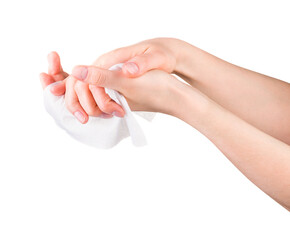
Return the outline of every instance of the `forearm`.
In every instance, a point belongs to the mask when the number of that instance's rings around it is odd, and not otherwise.
[[[290,84],[234,65],[222,60],[187,43],[182,43],[179,48],[177,59],[176,73],[185,78],[192,85],[197,88],[208,96],[213,100],[222,106],[259,129],[276,138],[290,145]]]
[[[193,88],[189,87],[178,92],[182,104],[175,112],[175,116],[186,122],[195,128],[203,134],[219,148],[224,154],[245,176],[266,193],[286,208],[290,210],[290,147],[286,144],[276,139],[257,129],[220,106]]]

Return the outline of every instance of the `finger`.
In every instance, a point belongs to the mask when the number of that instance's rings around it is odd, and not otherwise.
[[[123,117],[125,114],[125,113],[121,106],[111,99],[109,95],[106,93],[104,88],[96,86],[97,85],[89,85],[89,88],[91,92],[93,97],[101,111],[105,113],[119,117]]]
[[[45,73],[41,73],[39,76],[41,84],[43,88],[43,89],[47,87],[49,85],[55,82],[53,78],[49,75]]]
[[[112,71],[100,68],[93,66],[77,66],[73,69],[72,74],[72,76],[81,81],[98,86],[103,87],[105,87],[116,90],[121,90],[124,81],[121,75],[115,71]]]
[[[152,70],[153,69],[157,69],[166,70],[164,65],[166,61],[165,56],[161,52],[155,51],[153,52],[148,52],[134,57],[128,61],[123,65],[122,70],[124,74],[125,75],[129,77],[136,77],[142,75],[148,71]]]
[[[88,116],[87,114],[80,104],[76,92],[75,94],[74,85],[77,80],[70,76],[69,76],[66,82],[66,86],[65,103],[68,110],[83,124],[87,122],[89,117]]]
[[[63,70],[61,66],[60,58],[58,54],[59,53],[52,51],[54,52],[49,53],[47,57],[48,61],[48,74],[53,75],[59,74],[63,72]]]
[[[55,82],[55,83],[51,88],[50,90],[52,94],[56,95],[54,96],[59,96],[64,95],[66,90],[66,86],[65,81],[57,81],[59,82]]]
[[[64,94],[65,92],[65,83],[66,82],[62,81],[56,83],[52,76],[45,73],[41,73],[40,75],[40,79],[43,89],[47,87],[49,85],[53,83],[55,84],[50,88],[51,93],[55,95],[56,96],[60,96]]]
[[[130,46],[116,49],[100,56],[93,64],[94,65],[101,68],[108,69],[114,65],[120,63],[128,62],[127,61],[135,56],[140,54],[146,51],[147,47],[147,45],[143,44],[137,44]]]
[[[88,84],[78,81],[75,84],[74,88],[77,95],[80,103],[83,108],[89,116],[93,116],[98,117],[102,115],[102,112],[96,103],[93,97],[91,92],[90,92]]]
[[[52,75],[55,81],[61,81],[68,77],[68,75],[67,73],[63,71],[61,64],[59,54],[58,56],[57,52],[51,52],[48,56],[48,63],[49,67],[48,72],[51,76]]]

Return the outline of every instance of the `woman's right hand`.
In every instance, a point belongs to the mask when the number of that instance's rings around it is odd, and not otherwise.
[[[182,52],[181,48],[186,44],[184,41],[178,39],[170,38],[157,38],[153,39],[149,39],[133,45],[116,49],[100,56],[93,64],[98,67],[107,69],[112,66],[119,63],[124,63],[122,70],[125,76],[130,77],[137,77],[142,75],[148,71],[155,69],[163,70],[168,73],[171,73],[175,71],[180,63],[180,58],[182,58],[180,55]]]
[[[164,76],[165,72],[170,73],[177,72],[182,64],[183,58],[182,56],[184,52],[183,50],[188,44],[182,40],[171,38],[156,38],[154,39],[149,39],[133,45],[117,49],[100,56],[93,64],[93,65],[103,69],[108,69],[112,66],[119,63],[124,63],[122,69],[123,77],[132,78],[140,77],[148,72],[145,77],[150,85],[151,80],[150,75],[156,80],[156,76],[162,79],[172,79],[174,76]],[[108,100],[102,97],[106,95],[104,88],[98,86],[95,90],[95,98],[98,99],[98,105],[105,105]],[[165,111],[151,103],[147,106],[143,105],[138,107],[131,101],[131,105],[133,104],[133,111],[144,107],[149,111],[150,107],[148,106],[156,106],[152,110],[155,111]],[[159,102],[158,96],[165,91],[161,91],[157,90],[155,97],[155,101]],[[157,69],[162,71],[164,73],[158,72],[152,75],[149,71]],[[142,96],[141,88],[136,91]],[[131,94],[123,94],[128,98]],[[126,100],[130,102],[130,98]],[[132,82],[139,82],[138,80]],[[122,90],[126,92],[126,89]],[[167,84],[163,82],[162,84]]]

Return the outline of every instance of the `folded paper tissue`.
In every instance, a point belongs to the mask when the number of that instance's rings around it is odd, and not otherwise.
[[[44,104],[47,111],[55,120],[58,126],[65,130],[68,134],[77,140],[88,145],[104,149],[113,147],[123,139],[130,136],[133,144],[136,146],[142,146],[146,145],[146,138],[140,126],[132,113],[135,113],[147,120],[150,121],[155,117],[155,113],[147,112],[132,112],[129,107],[127,102],[123,95],[112,89],[105,89],[109,96],[115,101],[122,106],[125,111],[125,116],[121,118],[113,116],[112,118],[107,119],[96,117],[89,117],[89,121],[85,124],[82,124],[66,109],[64,96],[54,96],[50,91],[51,85],[52,87],[54,83],[46,87],[44,91]],[[115,71],[122,69],[122,64],[117,64],[110,68],[110,70]]]

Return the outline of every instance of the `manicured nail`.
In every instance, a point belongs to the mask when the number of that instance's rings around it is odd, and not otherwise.
[[[60,81],[58,82],[54,82],[52,86],[51,87],[50,91],[54,92],[58,87],[59,86],[61,82]]]
[[[75,67],[72,72],[72,75],[76,78],[83,81],[84,80],[86,79],[88,72],[88,71],[87,67],[86,67],[80,66],[82,67]]]
[[[106,119],[114,117],[110,114],[102,113],[99,117]]]
[[[125,64],[125,67],[127,71],[131,74],[136,74],[139,70],[138,66],[134,63],[133,62],[129,62]]]
[[[84,115],[79,111],[76,111],[74,114],[75,117],[82,123],[84,123],[86,119]]]
[[[111,114],[114,116],[119,117],[123,117],[123,115],[119,112],[115,111]]]

